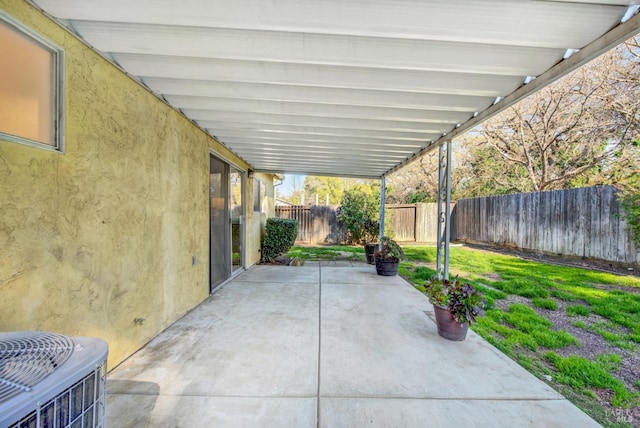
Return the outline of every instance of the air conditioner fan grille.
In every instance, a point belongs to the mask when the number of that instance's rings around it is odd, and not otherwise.
[[[48,375],[54,372],[58,366],[65,362],[73,352],[74,344],[69,337],[55,333],[43,332],[23,332],[17,333],[0,334],[0,404],[23,391],[28,391]]]

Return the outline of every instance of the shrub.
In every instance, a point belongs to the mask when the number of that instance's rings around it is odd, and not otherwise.
[[[381,249],[374,253],[374,257],[377,259],[381,259],[387,261],[392,261],[397,262],[402,261],[407,259],[401,247],[392,239],[386,236],[382,236]]]
[[[265,234],[263,244],[263,261],[270,261],[287,252],[294,244],[298,231],[298,223],[296,220],[279,218],[269,218],[266,222]]]
[[[348,239],[350,243],[374,242],[379,231],[380,207],[380,192],[366,186],[359,186],[350,189],[344,192],[338,214],[338,219],[344,226],[348,234]]]

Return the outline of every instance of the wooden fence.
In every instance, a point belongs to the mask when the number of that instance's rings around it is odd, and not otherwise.
[[[315,205],[313,206],[276,206],[276,217],[293,219],[298,220],[298,235],[295,243],[320,244],[336,244],[345,241],[345,233],[337,218],[337,206],[327,206]]]
[[[621,209],[612,186],[595,187],[534,193],[464,199],[452,204],[451,223],[451,240],[512,247],[540,253],[597,259],[632,265],[640,265],[640,253],[633,242],[630,230],[620,215]],[[337,220],[336,206],[287,206],[276,208],[276,216],[297,219],[299,223],[298,243],[333,244],[344,242],[346,234]],[[419,203],[410,205],[386,205],[387,215],[390,219],[395,239],[400,242],[420,242],[435,243],[437,239],[437,203]]]
[[[298,219],[299,229],[296,243],[325,244],[337,244],[345,241],[346,233],[337,219],[336,206],[276,206],[276,217]],[[394,239],[400,242],[437,242],[437,203],[419,203],[417,204],[405,205],[395,204],[386,206],[386,214],[390,219],[390,225],[393,232]]]
[[[620,215],[621,208],[616,196],[616,190],[609,186],[594,187],[522,194],[465,199],[458,201],[452,215],[452,238],[461,241],[495,244],[523,249],[542,253],[598,259],[626,264],[640,264],[640,254],[633,242],[631,232]]]

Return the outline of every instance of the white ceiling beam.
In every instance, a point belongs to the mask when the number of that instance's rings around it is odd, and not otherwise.
[[[312,143],[302,143],[297,145],[288,144],[268,145],[262,144],[257,151],[261,151],[265,153],[278,153],[285,148],[288,153],[296,154],[313,153],[338,153],[343,156],[359,155],[363,153],[362,148],[349,146],[330,146],[316,145]],[[405,158],[413,153],[411,150],[385,146],[369,146],[366,151],[367,155],[375,157],[382,157],[389,155],[396,157]],[[255,149],[255,144],[248,143],[244,144],[240,143],[234,143],[235,150],[250,150]]]
[[[319,139],[315,141],[308,140],[304,141],[293,139],[279,138],[277,139],[262,139],[261,145],[283,148],[285,149],[299,143],[303,143],[315,147],[323,147],[333,149],[341,147],[357,148],[361,151],[370,148],[386,148],[410,151],[413,152],[422,147],[425,147],[425,144],[421,144],[402,142],[368,142],[350,141],[348,142],[339,140],[333,141],[323,141]],[[232,137],[228,137],[228,141],[234,145],[243,146],[251,146],[252,142],[248,139],[241,139]]]
[[[412,120],[406,118],[402,121],[390,119],[367,117],[321,116],[303,113],[298,111],[286,113],[276,113],[253,111],[236,111],[209,109],[199,109],[181,108],[186,116],[193,120],[200,122],[210,120],[221,121],[226,120],[235,122],[239,121],[249,123],[267,124],[323,126],[339,128],[347,126],[351,126],[355,129],[382,130],[394,130],[410,132],[414,131],[421,132],[429,132],[435,126],[439,128],[450,129],[450,125],[463,122],[473,115],[468,112],[451,112],[423,111],[419,118]]]
[[[436,129],[424,132],[412,132],[381,130],[371,131],[373,130],[346,128],[336,128],[284,125],[258,125],[249,123],[237,122],[198,121],[198,125],[217,135],[231,135],[232,132],[238,135],[252,135],[255,133],[267,135],[274,135],[301,134],[313,136],[353,137],[376,138],[407,141],[419,141],[432,140],[439,137],[442,131]]]
[[[427,109],[464,106],[472,109],[478,106],[485,106],[494,101],[495,97],[484,97],[464,95],[433,93],[420,93],[339,88],[324,88],[304,86],[196,81],[147,78],[143,82],[156,93],[172,96],[176,95],[185,96],[223,98],[232,98],[250,100],[293,101],[302,102],[385,107]]]
[[[196,121],[204,128],[214,128],[220,123],[241,123],[246,126],[268,129],[273,126],[292,127],[316,127],[330,130],[334,129],[338,130],[343,129],[374,131],[387,131],[413,133],[441,133],[451,128],[448,124],[454,125],[468,119],[471,115],[467,113],[462,113],[447,120],[436,118],[419,122],[365,119],[361,118],[356,119],[350,118],[310,116],[263,113],[194,110],[186,110],[188,117]]]
[[[115,53],[176,56],[287,63],[413,70],[425,70],[523,76],[540,74],[552,63],[560,60],[569,46],[558,48],[529,47],[478,43],[469,43],[407,39],[393,39],[378,37],[340,36],[281,32],[153,25],[81,21],[73,23],[73,28],[84,38],[89,39],[95,48],[104,52]]]
[[[214,2],[198,0],[163,1],[151,0],[58,0],[36,0],[37,3],[61,19],[67,19],[206,27],[217,27],[233,29],[255,29],[267,31],[287,31],[333,35],[372,36],[384,34],[388,37],[411,39],[424,39],[465,42],[474,41],[491,44],[512,44],[524,46],[540,46],[560,48],[585,46],[596,30],[600,35],[621,18],[626,2],[613,0],[565,1],[537,1],[501,0],[479,1],[449,0],[427,1],[423,0],[403,1],[401,5],[385,0],[352,1],[328,0],[312,2],[293,0],[218,0]],[[563,32],[558,32],[558,28],[568,28]],[[567,19],[573,23],[566,27]],[[455,24],[451,21],[455,12]]]
[[[416,141],[396,140],[380,138],[346,137],[322,135],[318,136],[303,134],[271,134],[267,135],[263,134],[237,134],[220,132],[213,135],[224,142],[234,143],[265,141],[279,141],[293,143],[299,142],[334,144],[338,149],[340,146],[359,145],[363,148],[370,145],[378,145],[392,147],[401,147],[415,150],[426,146],[426,142]]]
[[[325,88],[339,88],[437,93],[448,93],[460,95],[487,96],[495,96],[504,95],[522,84],[525,75],[511,76],[449,72],[381,69],[360,67],[355,70],[351,67],[329,66],[320,67],[312,64],[294,64],[179,57],[169,57],[154,55],[124,54],[111,54],[115,61],[133,75],[139,76],[145,81],[151,78],[164,79],[176,79],[188,81],[213,81],[230,83],[236,82],[283,85],[296,85]]]
[[[388,168],[396,162],[394,161],[370,160],[363,160],[359,161],[353,160],[343,160],[331,158],[332,159],[313,158],[312,161],[313,168],[325,167],[334,168],[334,171],[344,170],[348,171],[352,169],[354,170],[361,169],[374,168],[378,169],[383,168]],[[254,158],[249,155],[248,160],[259,161],[259,165],[270,165],[270,167],[277,165],[283,167],[295,165],[305,165],[309,166],[309,160],[303,156],[299,157],[294,156],[288,157],[256,157]]]
[[[211,98],[172,96],[164,97],[171,105],[184,111],[201,110],[222,110],[252,113],[267,113],[316,116],[378,119],[382,120],[411,121],[415,122],[426,121],[431,117],[438,117],[438,112],[449,112],[467,113],[467,118],[476,111],[482,110],[485,106],[461,106],[438,109],[414,109],[379,107],[320,104],[297,102],[289,102],[258,100],[246,100],[230,98]]]
[[[363,149],[358,147],[336,147],[315,145],[311,143],[304,143],[297,146],[290,144],[286,147],[287,154],[324,153],[330,152],[335,153],[339,153],[338,157],[353,156],[357,156],[363,154]],[[399,159],[405,159],[414,152],[386,147],[373,146],[367,147],[366,152],[367,156],[374,158],[386,158],[387,156]],[[244,144],[238,143],[234,143],[234,149],[239,151],[261,153],[269,154],[278,153],[283,150],[282,146],[268,146],[254,142]]]
[[[300,174],[321,176],[354,178],[369,179],[380,179],[382,171],[380,168],[367,168],[347,170],[346,171],[337,173],[335,169],[330,167],[320,168],[314,169],[312,173],[308,172],[309,171],[302,166],[298,165],[295,166],[291,165],[272,165],[267,169],[256,169],[257,172],[280,174]]]
[[[391,151],[387,153],[383,153],[374,151],[368,151],[363,155],[362,151],[356,153],[353,151],[346,151],[343,153],[337,153],[336,147],[332,150],[312,149],[302,145],[297,148],[287,148],[287,159],[296,158],[310,160],[316,159],[337,161],[351,155],[358,155],[358,161],[367,163],[370,161],[382,161],[386,163],[394,164],[400,160],[406,159],[411,153],[404,154]],[[270,158],[277,159],[280,155],[280,150],[272,150],[262,147],[258,149],[239,147],[235,149],[240,153],[249,153],[254,157],[258,155],[265,160]]]

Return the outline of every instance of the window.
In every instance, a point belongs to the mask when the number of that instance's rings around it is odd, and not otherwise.
[[[6,15],[0,13],[0,139],[48,149],[62,151],[62,90],[61,86],[62,76],[63,53],[59,48]]]
[[[260,179],[254,178],[253,195],[253,208],[254,212],[264,212],[266,211],[264,206],[266,193],[266,184],[262,181]]]

